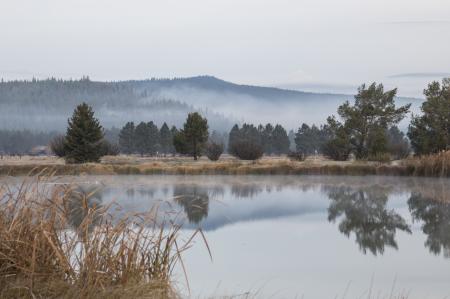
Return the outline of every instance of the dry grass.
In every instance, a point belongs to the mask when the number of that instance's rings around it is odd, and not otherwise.
[[[430,155],[426,155],[419,157],[408,159],[402,163],[407,167],[409,173],[416,176],[421,176],[444,177],[450,177],[450,151],[447,151],[436,154]]]
[[[292,161],[286,157],[264,157],[257,161],[244,161],[235,159],[226,155],[216,162],[209,161],[205,158],[195,161],[186,157],[169,157],[163,158],[128,156],[104,157],[101,163],[90,163],[78,165],[71,165],[61,164],[59,160],[50,160],[45,164],[43,159],[38,163],[26,163],[16,164],[3,161],[0,165],[0,175],[10,175],[14,176],[25,175],[35,169],[39,170],[50,169],[58,175],[75,175],[86,174],[97,175],[160,174],[205,175],[223,174],[228,175],[351,175],[379,175],[416,176],[439,176],[450,177],[449,152],[437,155],[415,158],[387,163],[364,161],[332,161],[319,157],[310,157],[303,161]]]
[[[39,176],[30,179],[17,188],[5,185],[1,187],[0,214],[0,298],[173,298],[178,297],[171,287],[170,278],[175,264],[181,260],[181,254],[190,246],[192,239],[199,231],[194,232],[191,238],[180,244],[179,235],[180,226],[172,223],[156,220],[157,208],[145,214],[136,214],[117,219],[107,213],[108,207],[101,208],[88,203],[89,198],[95,191],[88,194],[80,192],[71,187],[65,186],[44,190],[42,182],[52,178]]]

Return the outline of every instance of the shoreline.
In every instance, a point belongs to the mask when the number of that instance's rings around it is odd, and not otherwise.
[[[384,163],[367,161],[332,161],[319,156],[309,157],[304,161],[293,161],[284,156],[267,156],[255,161],[239,160],[225,154],[219,161],[210,161],[204,157],[196,161],[187,157],[145,157],[125,155],[115,156],[105,156],[100,163],[73,164],[66,164],[63,159],[48,156],[34,157],[27,156],[19,159],[12,157],[0,160],[0,175],[19,176],[37,174],[43,171],[52,173],[56,175],[79,175],[83,174],[94,175],[341,175],[358,176],[375,175],[398,176],[435,177],[450,177],[450,152],[419,158],[411,158]]]
[[[244,162],[194,163],[182,163],[175,165],[171,165],[167,163],[123,164],[92,163],[82,164],[36,164],[0,165],[0,175],[19,176],[34,174],[44,171],[48,171],[58,175],[78,175],[82,174],[97,175],[154,175],[158,174],[173,175],[352,175],[356,176],[371,175],[412,176],[425,176],[414,172],[414,168],[403,165],[375,164],[364,163],[322,164],[314,164],[303,162],[288,162],[282,161],[273,163],[255,162],[248,162]]]

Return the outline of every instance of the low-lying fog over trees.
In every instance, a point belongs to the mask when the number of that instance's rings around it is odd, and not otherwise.
[[[95,82],[86,77],[79,80],[59,80],[55,79],[41,80],[0,82],[0,129],[27,129],[35,131],[62,131],[72,110],[83,101],[92,106],[101,122],[105,128],[120,127],[127,121],[139,122],[144,119],[152,119],[159,127],[165,122],[170,126],[180,126],[189,112],[196,111],[208,118],[210,128],[219,131],[229,131],[235,123],[279,123],[289,130],[298,128],[299,122],[323,124],[327,116],[335,112],[338,106],[345,100],[352,100],[352,95],[325,94],[311,93],[273,88],[233,84],[213,77],[203,76],[198,77],[175,79],[156,79],[136,81],[108,82]],[[397,98],[398,104],[413,103],[412,111],[418,111],[422,100]],[[401,129],[406,129],[407,125],[400,124]]]
[[[355,96],[309,94],[295,91],[232,84],[212,77],[197,77],[185,79],[133,81],[119,82],[94,82],[86,78],[74,81],[64,81],[52,79],[40,81],[17,81],[0,83],[0,103],[2,116],[0,122],[0,152],[4,154],[21,154],[47,152],[43,147],[50,144],[56,148],[67,125],[68,117],[79,104],[81,98],[90,99],[82,103],[92,108],[102,126],[103,153],[116,153],[149,155],[168,154],[191,154],[195,157],[205,154],[215,160],[224,151],[242,159],[257,159],[264,154],[269,155],[289,154],[300,159],[307,155],[323,154],[335,160],[347,160],[352,153],[357,159],[381,160],[398,159],[408,156],[411,146],[416,154],[434,153],[449,148],[449,99],[450,79],[444,79],[442,83],[432,82],[424,92],[427,101],[417,108],[418,100],[410,99],[412,104],[396,97],[397,89],[385,90],[382,84],[361,85]],[[186,115],[199,117],[207,122],[203,137],[199,139],[200,147],[187,140]],[[213,105],[218,110],[225,105],[234,105],[237,114],[243,113],[240,108],[251,103],[250,97],[258,100],[250,113],[240,121],[233,116],[227,117],[208,108]],[[194,102],[193,94],[198,93],[199,108],[181,101],[166,98],[170,90],[175,99],[175,90],[188,101]],[[289,113],[314,106],[316,113],[307,118],[300,114],[289,120]],[[265,119],[264,109],[273,105],[270,115],[274,122],[256,122],[251,120]],[[222,100],[212,96],[204,99],[205,91],[219,93]],[[236,94],[245,95],[248,99],[235,97]],[[312,117],[317,121],[307,122]],[[292,126],[284,125],[293,122]]]

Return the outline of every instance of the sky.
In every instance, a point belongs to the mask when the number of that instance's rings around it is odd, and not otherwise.
[[[159,77],[166,78],[211,75],[236,83],[274,86],[324,92],[351,92],[361,83],[380,82],[389,87],[399,87],[399,95],[420,96],[427,83],[450,75],[450,1],[446,0],[177,0],[129,0],[125,1],[105,0],[0,0],[0,77],[8,80],[37,77],[78,78],[86,74],[93,80],[120,80]]]

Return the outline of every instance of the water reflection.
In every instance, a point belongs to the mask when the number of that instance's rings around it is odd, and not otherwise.
[[[379,186],[373,186],[366,188],[355,188],[343,186],[326,188],[328,197],[331,201],[328,210],[328,220],[334,222],[340,217],[339,231],[348,237],[353,232],[356,238],[356,242],[365,254],[368,250],[375,255],[384,253],[385,245],[397,249],[398,247],[395,237],[397,229],[399,230],[411,233],[410,227],[402,217],[393,210],[387,209],[386,205],[388,201],[388,190]]]
[[[414,220],[422,222],[422,231],[428,237],[424,245],[433,253],[437,255],[443,252],[443,254],[446,258],[450,258],[450,202],[439,201],[433,198],[427,197],[419,193],[413,193],[409,199],[408,202],[409,209],[412,215]]]
[[[67,209],[68,221],[73,228],[78,229],[88,214],[89,213],[94,213],[92,216],[92,222],[90,222],[88,226],[88,230],[91,231],[101,221],[102,203],[102,190],[98,186],[82,185],[75,188],[71,188],[67,190],[67,195],[68,197],[66,209]]]
[[[82,197],[96,189],[84,185],[70,205],[72,225],[77,228],[89,208],[107,205],[112,201],[117,202],[124,212],[145,212],[164,201],[170,203],[161,207],[162,211],[170,210],[171,215],[178,215],[180,211],[185,215],[184,227],[188,229],[200,226],[207,232],[222,229],[229,225],[249,222],[297,219],[302,226],[306,216],[320,224],[324,223],[337,224],[337,231],[354,239],[361,252],[382,255],[387,248],[397,249],[403,245],[398,245],[398,235],[402,233],[411,234],[411,227],[413,220],[420,223],[423,232],[414,231],[414,238],[422,232],[427,239],[425,245],[430,252],[450,257],[450,180],[380,177],[341,177],[251,176],[204,176],[194,177],[172,176],[128,176],[118,177],[94,178],[105,183],[105,190],[95,192],[87,202]]]
[[[208,216],[209,204],[209,200],[208,189],[195,185],[178,185],[174,186],[173,195],[175,202],[179,204],[183,208],[186,215],[190,223],[198,224],[203,219]]]

